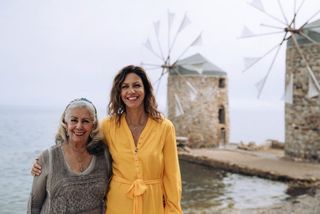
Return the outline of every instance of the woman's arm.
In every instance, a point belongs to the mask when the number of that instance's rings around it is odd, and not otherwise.
[[[164,147],[163,153],[164,157],[164,174],[163,181],[165,193],[165,213],[167,214],[171,213],[172,214],[182,214],[181,204],[180,206],[182,189],[181,186],[181,179],[179,163],[178,158],[176,140],[174,125],[170,122],[166,129],[166,141]]]
[[[30,214],[35,214],[40,213],[46,197],[46,188],[47,178],[48,172],[47,174],[48,164],[48,150],[45,150],[40,156],[38,160],[40,165],[42,166],[42,172],[39,176],[35,176],[33,179],[32,189],[30,195],[28,203],[28,209],[27,213]]]

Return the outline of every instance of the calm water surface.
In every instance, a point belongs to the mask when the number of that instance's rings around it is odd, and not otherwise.
[[[183,195],[182,206],[185,214],[198,213],[206,213],[211,214],[228,207],[231,208],[253,208],[267,206],[279,202],[288,198],[289,196],[285,193],[287,186],[286,184],[279,182],[272,181],[260,178],[229,173],[224,171],[214,169],[183,161],[180,162],[180,163],[183,180]]]
[[[26,207],[31,187],[32,177],[30,174],[31,165],[35,156],[48,147],[53,144],[54,135],[57,128],[60,115],[64,108],[56,109],[40,107],[0,107],[0,149],[1,153],[0,170],[1,174],[0,179],[0,214],[13,214],[26,213]],[[265,206],[279,201],[289,197],[284,193],[287,186],[281,183],[257,178],[228,173],[185,162],[181,162],[181,170],[183,181],[183,197],[182,204],[185,214],[198,213],[208,213],[228,207],[246,208],[251,207]]]

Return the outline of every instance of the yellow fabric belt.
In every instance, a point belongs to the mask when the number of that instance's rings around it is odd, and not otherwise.
[[[113,181],[120,183],[131,185],[128,190],[127,195],[129,198],[133,199],[133,214],[142,214],[142,196],[148,187],[146,185],[158,184],[162,183],[160,179],[149,180],[137,179],[134,181],[133,182],[123,178],[117,176],[113,176],[112,178],[112,182]]]

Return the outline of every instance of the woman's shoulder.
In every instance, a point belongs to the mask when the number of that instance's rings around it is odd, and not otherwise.
[[[50,147],[47,149],[43,150],[39,156],[39,161],[41,165],[43,164],[47,164],[49,162],[49,158],[51,154],[53,151],[57,151],[58,149],[61,145],[59,143],[58,145],[54,145]]]
[[[107,116],[101,120],[101,124],[104,125],[110,123],[108,124],[115,122],[115,116]]]
[[[53,145],[46,149],[42,151],[40,156],[48,156],[50,152],[51,153],[53,151],[59,150],[58,149],[61,147],[61,143]]]
[[[163,116],[162,115],[161,119],[154,121],[157,123],[161,126],[164,127],[172,127],[173,125],[173,123],[167,118]]]
[[[100,128],[101,126],[102,130],[107,126],[109,126],[112,119],[112,117],[108,116],[106,117],[100,120],[102,121],[98,122],[100,123]]]

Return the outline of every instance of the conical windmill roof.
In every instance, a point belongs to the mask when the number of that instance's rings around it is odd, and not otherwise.
[[[226,72],[225,72],[220,68],[215,65],[209,61],[204,57],[200,54],[198,53],[183,59],[179,60],[174,64],[174,68],[170,70],[170,74],[193,75],[201,75],[220,76],[226,76]]]
[[[303,33],[305,34],[311,39],[317,42],[320,42],[320,19],[318,20],[317,20],[308,24],[303,27]],[[303,44],[308,44],[313,42],[310,40],[300,35],[297,35],[297,42],[302,45]],[[287,47],[291,47],[292,45],[292,43],[291,38],[288,40]]]
[[[317,20],[308,24],[303,28],[306,29],[310,31],[316,32],[316,33],[320,34],[320,19],[318,20]]]

